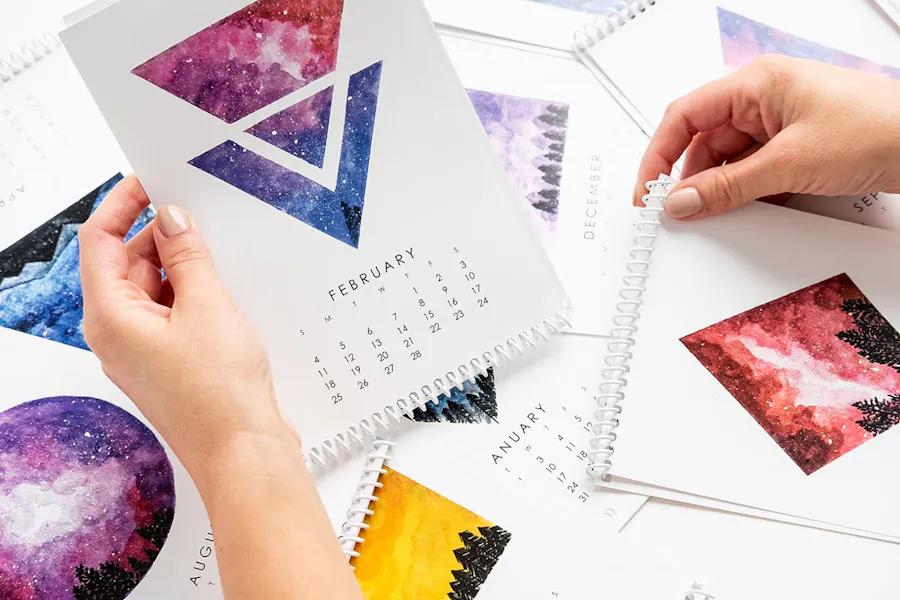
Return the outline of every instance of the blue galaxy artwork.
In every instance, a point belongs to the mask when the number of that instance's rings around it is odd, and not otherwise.
[[[333,98],[333,87],[329,87],[319,93],[273,115],[250,128],[246,132],[267,142],[320,168],[323,167]]]
[[[283,166],[249,150],[229,140],[189,161],[192,165],[245,192],[277,209],[354,248],[358,249],[381,74],[382,63],[378,62],[350,77],[349,82],[345,121],[336,187],[333,191]]]
[[[494,374],[493,369],[488,369],[485,375],[477,375],[474,382],[465,381],[463,389],[453,388],[449,396],[443,394],[437,397],[437,402],[427,402],[426,408],[415,410],[412,419],[417,422],[440,423],[463,423],[467,424],[490,423],[496,423],[498,418],[498,408]]]
[[[83,335],[83,301],[79,268],[78,230],[122,176],[118,174],[80,200],[33,231],[0,253],[0,326],[87,350]],[[152,221],[154,214],[148,207],[141,215],[128,235],[127,240]]]

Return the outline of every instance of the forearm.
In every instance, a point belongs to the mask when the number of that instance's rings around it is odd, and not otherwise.
[[[315,599],[360,600],[362,595],[330,525],[296,440],[247,435],[235,440],[202,467],[192,470],[211,519],[224,595],[227,600],[272,599],[311,600]]]

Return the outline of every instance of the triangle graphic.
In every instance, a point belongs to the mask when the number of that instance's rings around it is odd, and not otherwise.
[[[884,65],[825,46],[768,26],[718,7],[718,16],[724,61],[728,70],[737,70],[748,64],[755,58],[764,54],[779,54],[791,57],[811,60],[893,78],[900,79],[900,69]]]
[[[341,152],[336,186],[333,191],[310,179],[229,140],[189,161],[192,165],[277,209],[354,248],[358,249],[382,68],[382,63],[378,62],[350,77]]]
[[[285,109],[267,118],[250,128],[246,132],[287,152],[321,169],[324,163],[333,97],[333,86],[328,88]]]
[[[232,123],[334,71],[337,58],[343,0],[258,0],[178,43],[132,70],[133,74],[227,122]]]

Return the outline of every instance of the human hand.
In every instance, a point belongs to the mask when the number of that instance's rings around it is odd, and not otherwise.
[[[843,68],[779,56],[763,56],[737,72],[702,87],[670,104],[643,158],[633,200],[637,206],[645,192],[644,184],[669,171],[686,149],[681,183],[674,187],[666,202],[666,212],[675,218],[696,219],[723,213],[754,200],[793,192],[833,196],[900,191],[900,82]]]
[[[206,243],[184,210],[165,206],[152,223],[125,244],[122,240],[149,201],[140,183],[133,175],[119,182],[79,231],[80,259],[85,306],[84,326],[86,342],[99,358],[108,377],[130,398],[165,439],[199,485],[216,462],[214,455],[238,444],[246,447],[248,438],[262,438],[270,448],[273,441],[300,449],[293,429],[284,422],[275,401],[268,355],[250,322],[243,316],[216,274]]]

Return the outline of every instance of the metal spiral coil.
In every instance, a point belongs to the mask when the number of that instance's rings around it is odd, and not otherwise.
[[[585,25],[583,30],[576,31],[573,35],[573,41],[576,48],[582,50],[586,50],[616,31],[641,14],[657,4],[657,0],[632,0],[616,2],[606,11],[595,17],[593,21]]]
[[[509,361],[531,349],[536,348],[539,342],[547,342],[551,336],[560,334],[573,327],[569,314],[561,311],[524,331],[476,357],[427,385],[377,412],[368,418],[316,446],[309,448],[305,453],[306,464],[311,468],[327,468],[330,462],[339,462],[359,448],[364,447],[370,440],[388,436],[398,430],[403,424],[404,417],[412,417],[415,409],[425,409],[428,402],[437,403],[440,395],[449,396],[454,388],[462,391],[466,382],[474,383],[477,376],[487,374],[487,370],[505,361]]]
[[[9,81],[14,77],[55,51],[61,44],[59,38],[49,32],[22,45],[18,50],[10,51],[4,55],[0,55],[0,84]]]
[[[347,520],[342,525],[339,541],[345,555],[348,560],[359,556],[357,546],[365,541],[361,536],[362,531],[366,530],[370,526],[364,521],[367,517],[373,515],[374,511],[371,505],[379,500],[374,492],[384,486],[379,480],[381,476],[387,473],[384,467],[391,457],[390,452],[395,443],[387,440],[377,439],[372,444],[372,449],[366,458],[358,486],[352,499],[351,506],[347,513]]]
[[[608,343],[598,392],[594,397],[599,407],[595,414],[596,420],[592,425],[591,450],[588,454],[590,462],[586,472],[599,484],[609,480],[609,472],[617,434],[614,430],[618,427],[629,369],[628,363],[632,357],[631,349],[635,343],[634,336],[638,329],[637,324],[652,260],[652,256],[666,196],[674,180],[666,175],[660,175],[659,179],[645,184],[648,192],[642,199],[645,206],[639,209],[639,219],[635,226],[637,230],[628,260],[625,265],[626,273],[622,279],[623,285],[618,294],[620,300],[617,304],[610,335],[613,339]]]

